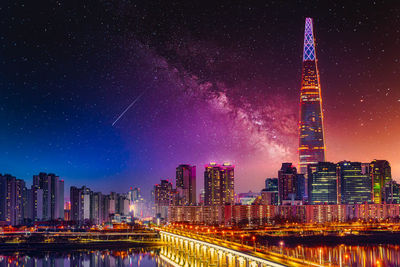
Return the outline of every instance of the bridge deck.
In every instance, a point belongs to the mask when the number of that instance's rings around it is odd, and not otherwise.
[[[175,236],[176,237],[202,244],[220,250],[240,256],[248,258],[255,261],[273,266],[281,267],[284,266],[293,266],[297,267],[300,266],[321,267],[325,265],[323,265],[305,260],[287,256],[273,252],[265,250],[258,249],[254,249],[254,247],[240,244],[235,242],[215,238],[211,238],[207,236],[190,233],[182,231],[171,231],[160,230],[161,235],[162,233]],[[328,266],[336,266],[331,264]]]

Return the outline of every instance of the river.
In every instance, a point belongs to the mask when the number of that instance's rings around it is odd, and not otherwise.
[[[109,250],[90,250],[68,251],[38,251],[32,250],[28,252],[0,252],[0,267],[46,267],[82,267],[86,266],[91,267],[137,266],[146,267],[160,266],[171,267],[172,265],[159,255],[159,248],[152,248],[117,249]],[[377,245],[349,246],[345,245],[312,247],[301,245],[294,247],[287,247],[283,244],[281,247],[272,247],[276,252],[291,256],[302,257],[324,265],[331,263],[337,266],[360,266],[367,267],[400,266],[400,246],[391,244]]]

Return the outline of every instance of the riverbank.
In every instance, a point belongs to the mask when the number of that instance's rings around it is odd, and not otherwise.
[[[152,241],[132,240],[122,240],[102,241],[69,242],[19,242],[0,243],[0,253],[5,252],[16,252],[49,251],[56,251],[79,250],[92,250],[115,249],[144,248],[160,247],[163,244],[159,241],[151,240]]]

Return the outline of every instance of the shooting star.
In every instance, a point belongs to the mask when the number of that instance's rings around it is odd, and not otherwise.
[[[143,91],[138,97],[134,99],[132,103],[124,110],[112,124],[113,127],[123,116],[139,99],[143,96],[146,91]]]

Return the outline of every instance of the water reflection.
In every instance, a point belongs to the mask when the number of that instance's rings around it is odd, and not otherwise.
[[[145,267],[162,266],[169,267],[178,265],[173,263],[165,257],[160,255],[160,248],[153,248],[150,249],[101,250],[64,252],[58,252],[0,253],[0,267],[18,267],[22,266],[31,267],[56,267],[60,266],[77,267],[85,266],[92,267],[137,266]],[[305,259],[328,266],[360,266],[364,267],[387,266],[400,266],[400,245],[394,245],[349,246],[342,245],[331,247],[326,246],[320,247],[308,247],[299,245],[295,247],[270,247],[269,249],[285,255]]]
[[[112,250],[78,251],[62,253],[58,252],[26,253],[3,253],[0,256],[0,267],[19,267],[23,266],[30,267],[54,267],[68,267],[98,267],[131,266],[151,267],[156,266],[169,266],[168,264],[159,261],[158,249],[142,249]]]
[[[300,258],[304,258],[322,265],[330,266],[328,264],[339,266],[360,266],[364,267],[387,266],[400,266],[400,245],[391,245],[387,244],[385,245],[374,245],[352,246],[340,245],[332,247],[332,246],[309,247],[300,245],[295,247],[271,247],[270,249],[289,256]]]

